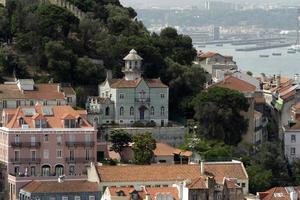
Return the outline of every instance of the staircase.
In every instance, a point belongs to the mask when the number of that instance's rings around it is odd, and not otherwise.
[[[40,0],[42,4],[43,3],[49,3],[53,5],[55,5],[59,7],[67,9],[68,11],[74,14],[74,16],[75,16],[81,20],[82,19],[86,17],[86,13],[77,8],[76,6],[70,3],[66,0]]]

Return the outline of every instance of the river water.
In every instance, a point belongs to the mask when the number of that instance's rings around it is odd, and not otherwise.
[[[210,51],[217,52],[223,55],[229,55],[234,57],[232,58],[236,61],[239,68],[244,71],[251,71],[254,75],[258,75],[260,73],[264,73],[268,75],[279,74],[283,76],[288,76],[292,77],[296,73],[300,73],[300,52],[293,54],[288,54],[287,51],[288,47],[286,47],[271,49],[255,51],[243,52],[245,51],[235,51],[236,48],[241,48],[246,46],[233,46],[229,44],[224,44],[222,47],[214,45],[207,45],[203,48],[196,48],[205,52]],[[282,53],[282,56],[273,56],[272,53]],[[269,55],[269,57],[260,57],[260,55]]]

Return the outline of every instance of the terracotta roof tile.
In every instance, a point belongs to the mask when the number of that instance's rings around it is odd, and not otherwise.
[[[298,110],[299,108],[300,110],[300,102],[296,104],[295,103],[294,108]]]
[[[255,97],[255,103],[258,104],[265,104],[266,102],[265,98],[263,97]]]
[[[207,178],[199,177],[200,178],[196,178],[191,181],[191,183],[187,184],[187,186],[186,187],[190,189],[208,189],[208,185],[206,184],[207,180]]]
[[[156,149],[154,150],[154,154],[157,156],[171,156],[175,154],[180,154],[185,156],[189,156],[188,157],[192,155],[192,152],[190,151],[186,151],[175,148],[167,144],[163,143],[157,143],[156,145]]]
[[[44,106],[40,105],[37,105],[33,107],[20,107],[16,109],[15,108],[15,113],[11,120],[5,125],[3,125],[7,128],[21,128],[21,127],[18,121],[19,118],[22,117],[27,125],[30,127],[28,128],[34,128],[34,118],[39,114],[47,121],[48,127],[49,128],[63,128],[64,126],[62,119],[67,119],[72,118],[72,119],[80,117],[80,113],[75,110],[70,106],[65,105],[63,106],[46,106],[47,108],[52,110],[53,114],[54,115],[44,115],[43,111],[42,110]],[[25,116],[24,109],[33,109],[35,113],[34,114],[33,116]],[[84,117],[82,119],[82,123],[80,127],[84,128],[85,127],[92,127]],[[6,109],[4,109],[4,114],[6,111]],[[12,112],[11,110],[10,108],[10,112]]]
[[[68,86],[64,86],[63,85],[62,90],[66,95],[76,95],[76,93],[74,89],[72,88],[74,87]]]
[[[59,84],[35,84],[34,86],[34,90],[32,91],[24,91],[24,95],[26,99],[46,99],[50,100],[63,99],[65,98],[63,93],[62,92],[58,90],[59,86]]]
[[[214,84],[209,87],[221,87],[230,89],[235,90],[237,90],[241,92],[254,92],[256,89],[257,88],[253,85],[249,83],[239,79],[233,76],[229,76],[224,79],[224,80]]]
[[[0,99],[24,99],[25,97],[25,95],[21,92],[16,84],[0,84]]]
[[[213,176],[218,183],[222,183],[224,178],[231,178],[242,179],[246,179],[249,177],[248,176],[244,167],[242,163],[224,162],[220,162],[210,163],[208,162],[204,164],[204,169],[207,174]]]
[[[259,199],[262,200],[290,200],[290,196],[289,192],[286,191],[289,190],[294,190],[299,196],[300,191],[300,187],[298,186],[295,187],[291,186],[292,187],[275,187],[268,190],[264,192],[258,192]]]
[[[148,86],[148,87],[153,88],[168,88],[168,86],[162,83],[160,79],[148,79],[138,78],[140,79],[132,80],[118,79],[114,79],[110,80],[111,88],[136,88],[142,80],[144,80]]]
[[[200,170],[199,165],[169,165],[155,164],[153,165],[148,165],[144,166],[138,165],[114,166],[98,166],[97,169],[101,182],[131,182],[146,181],[144,182],[153,181],[180,181],[188,179],[192,179],[200,176]]]
[[[201,177],[199,164],[191,165],[169,165],[156,164],[144,166],[137,165],[115,166],[98,166],[97,169],[101,182],[139,182],[146,181],[144,182],[155,181],[176,181],[189,179],[191,180],[197,177]],[[222,183],[224,178],[225,177],[230,178],[245,179],[249,178],[247,174],[242,163],[238,162],[217,162],[211,163],[207,162],[204,165],[206,175],[215,177],[216,181]]]
[[[59,183],[56,181],[32,181],[25,185],[22,189],[28,192],[33,193],[68,193],[89,192],[99,192],[99,188],[97,183],[89,182],[84,180],[82,181],[65,181],[61,183]]]
[[[123,192],[124,196],[130,199],[130,194],[134,192],[137,192],[139,197],[139,200],[144,200],[147,194],[150,195],[151,199],[154,200],[156,199],[157,194],[170,194],[173,198],[173,200],[179,200],[179,196],[177,188],[173,187],[156,187],[142,188],[142,189],[137,191],[137,190],[131,187],[111,187],[107,188],[109,189],[111,196],[118,196],[119,191],[120,192]]]
[[[236,180],[230,179],[225,179],[224,184],[225,185],[226,183],[227,188],[231,189],[240,188],[242,188],[238,185],[237,184],[237,180],[235,179]]]
[[[206,53],[202,53],[198,55],[199,57],[204,58],[209,58],[214,56],[219,53],[213,52],[204,52]]]
[[[168,86],[162,83],[163,82],[159,79],[147,79],[145,80],[147,84],[150,88],[168,88]]]

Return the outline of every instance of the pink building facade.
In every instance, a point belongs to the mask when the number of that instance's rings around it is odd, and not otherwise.
[[[45,106],[37,105],[33,107],[20,107],[16,109],[12,109],[4,110],[2,115],[3,125],[0,129],[0,161],[5,164],[8,176],[8,182],[10,197],[11,200],[17,199],[20,188],[32,180],[39,180],[56,181],[59,176],[64,175],[65,179],[74,180],[81,180],[86,178],[86,168],[90,163],[95,161],[96,153],[96,136],[97,132],[95,128],[86,121],[86,112],[78,111],[69,106]]]

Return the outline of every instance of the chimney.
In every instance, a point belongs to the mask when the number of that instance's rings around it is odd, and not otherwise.
[[[204,162],[202,159],[200,162],[200,171],[201,175],[204,175],[205,172],[204,167]]]
[[[280,85],[281,80],[281,76],[279,75],[277,75],[276,78],[276,87],[279,87]]]
[[[151,197],[149,193],[146,193],[145,200],[151,200]]]
[[[57,87],[58,92],[61,92],[61,84],[59,83]]]
[[[106,75],[107,75],[106,79],[109,80],[113,79],[112,78],[112,71],[111,70],[107,70]]]
[[[297,200],[298,199],[298,195],[297,192],[293,191],[294,192],[290,192],[290,199],[293,200]]]
[[[297,72],[294,76],[294,83],[297,84],[299,83],[299,74]]]

